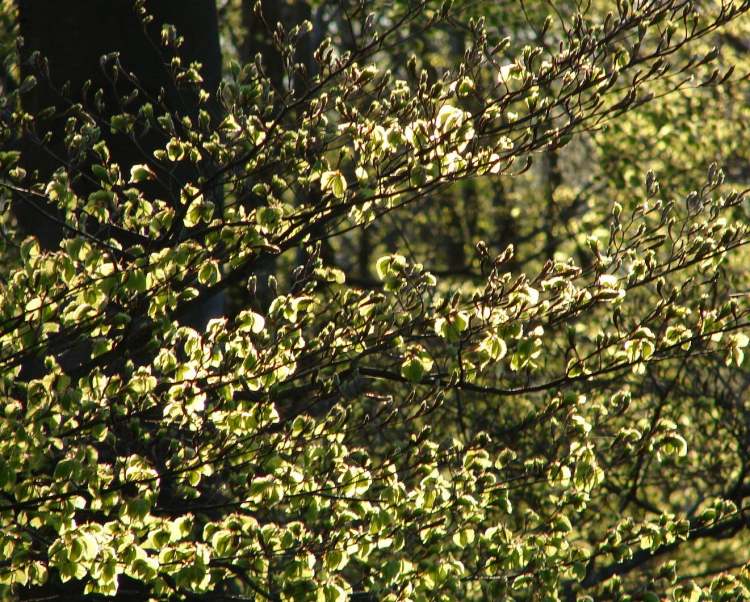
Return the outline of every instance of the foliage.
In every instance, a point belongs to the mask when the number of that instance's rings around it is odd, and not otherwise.
[[[748,343],[747,264],[747,80],[726,65],[747,69],[748,3],[667,1],[517,4],[403,0],[398,2],[310,3],[326,31],[315,33],[310,22],[273,30],[286,77],[264,71],[264,58],[230,62],[219,91],[201,89],[200,66],[180,62],[180,36],[166,25],[160,43],[176,83],[199,107],[189,115],[144,89],[111,55],[102,67],[140,93],[113,107],[99,97],[54,108],[67,119],[59,168],[47,178],[16,148],[24,136],[45,146],[45,114],[29,114],[20,97],[46,77],[44,67],[5,92],[0,163],[3,201],[62,211],[60,247],[46,250],[5,211],[0,299],[0,580],[4,596],[98,594],[162,599],[417,600],[733,600],[750,598],[745,552],[750,442],[745,353]],[[158,135],[161,146],[135,164],[119,164],[109,146],[116,136],[138,146],[147,132]],[[227,295],[227,312],[199,327],[189,317],[219,293]],[[309,34],[321,39],[307,65],[296,62],[295,50]],[[222,105],[220,116],[208,109],[214,93]]]

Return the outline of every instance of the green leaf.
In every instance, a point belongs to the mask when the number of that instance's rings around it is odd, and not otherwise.
[[[127,273],[126,284],[127,288],[135,292],[141,293],[146,291],[147,287],[147,278],[144,271],[136,268],[131,270]]]
[[[275,228],[280,223],[282,215],[281,209],[277,207],[267,206],[258,209],[256,217],[258,225],[270,230]]]
[[[183,223],[188,227],[193,227],[202,222],[206,223],[210,221],[213,216],[214,209],[214,205],[211,201],[206,201],[202,195],[200,195],[192,201],[187,209]]]
[[[393,255],[387,255],[378,259],[376,263],[376,272],[380,280],[386,280],[394,277],[398,275],[406,268],[407,264],[406,258],[401,255],[395,254]]]
[[[185,148],[183,144],[176,138],[172,138],[168,143],[166,147],[167,156],[170,161],[175,162],[182,160],[185,156]]]
[[[217,263],[213,261],[203,264],[201,267],[198,274],[198,279],[201,285],[212,285],[219,281],[220,277],[220,271]]]
[[[433,361],[426,353],[421,353],[408,358],[401,364],[401,375],[410,382],[415,384],[421,382],[426,374],[432,369]]]
[[[401,375],[409,381],[413,383],[420,383],[425,373],[424,365],[422,363],[418,358],[410,358],[402,363],[401,370]]]
[[[241,331],[246,331],[248,330],[256,334],[262,332],[265,326],[265,319],[260,314],[247,310],[243,310],[236,318],[237,323]]]
[[[324,192],[331,192],[333,196],[339,199],[343,199],[346,193],[347,187],[347,183],[343,175],[340,171],[336,170],[337,171],[326,171],[321,174],[321,187]]]
[[[152,169],[148,165],[140,164],[136,164],[131,167],[130,174],[130,183],[140,183],[148,181],[154,179],[155,175]]]

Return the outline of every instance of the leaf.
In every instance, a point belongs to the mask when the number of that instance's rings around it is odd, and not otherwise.
[[[401,368],[401,375],[410,382],[415,383],[420,383],[425,373],[424,367],[421,361],[417,358],[413,357],[403,362]]]
[[[475,531],[471,527],[455,532],[452,538],[453,543],[460,548],[465,548],[473,543],[475,538]]]
[[[175,162],[182,160],[185,156],[185,149],[183,144],[176,138],[172,138],[168,143],[166,147],[167,155],[170,161]]]
[[[145,182],[151,180],[155,178],[155,174],[151,168],[147,165],[143,164],[136,164],[131,167],[130,174],[130,183],[140,183]]]
[[[213,203],[204,199],[203,195],[200,195],[191,202],[186,212],[183,222],[187,227],[193,227],[202,222],[206,223],[210,221],[213,215],[214,207]]]
[[[337,549],[333,549],[325,557],[324,565],[327,570],[334,571],[342,570],[348,563],[349,559],[346,553]]]
[[[37,78],[33,75],[27,75],[20,84],[18,88],[19,93],[24,94],[32,90],[37,84]]]
[[[391,260],[389,256],[385,256],[378,259],[376,263],[376,271],[377,275],[380,280],[385,280],[389,273],[390,265]]]
[[[146,291],[147,287],[147,278],[144,271],[136,268],[129,271],[126,280],[126,287],[134,292],[141,293]]]
[[[490,361],[498,361],[505,357],[507,353],[507,343],[501,338],[494,334],[489,334],[482,342],[479,348],[479,351],[484,353]]]
[[[237,316],[236,320],[239,327],[240,331],[249,331],[255,334],[262,332],[265,326],[265,319],[259,314],[248,310],[244,310]]]
[[[333,583],[328,583],[324,588],[324,602],[345,602],[349,599],[349,595],[347,594],[346,590],[337,584]]]
[[[267,206],[261,208],[257,211],[256,218],[258,224],[267,229],[273,229],[279,224],[282,216],[282,211],[277,207]]]
[[[378,259],[376,263],[376,272],[379,279],[385,281],[398,276],[407,266],[406,258],[401,255],[395,254],[393,255],[387,255]]]
[[[82,558],[91,559],[95,558],[99,551],[99,546],[93,535],[89,533],[81,533],[77,540],[81,543],[82,549]]]
[[[419,353],[421,354],[411,356],[404,361],[401,366],[401,375],[408,381],[415,384],[420,383],[426,374],[432,369],[433,361],[426,353]]]
[[[218,265],[215,261],[211,261],[202,265],[198,274],[198,279],[201,284],[206,285],[211,285],[216,283],[220,278],[220,273]]]
[[[454,343],[460,340],[461,334],[468,328],[469,320],[469,316],[466,312],[460,311],[449,315],[447,318],[438,318],[435,322],[435,332],[450,342]]]
[[[346,193],[347,187],[347,183],[343,175],[340,171],[336,170],[337,171],[326,171],[321,174],[321,187],[324,192],[331,192],[333,196],[339,199],[343,199]]]

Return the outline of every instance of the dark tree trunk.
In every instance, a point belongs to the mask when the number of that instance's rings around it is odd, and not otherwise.
[[[49,61],[50,81],[40,80],[39,85],[23,97],[24,108],[33,113],[52,105],[62,109],[71,102],[79,102],[84,81],[92,80],[91,90],[103,89],[110,108],[116,107],[116,92],[104,76],[100,63],[101,55],[118,51],[125,69],[134,73],[145,90],[155,97],[163,87],[167,104],[179,113],[188,114],[196,111],[195,99],[178,91],[172,82],[159,47],[159,28],[162,23],[172,23],[186,40],[181,50],[185,62],[198,61],[203,65],[202,74],[207,89],[214,93],[220,81],[221,63],[215,0],[161,0],[147,4],[146,8],[155,17],[147,36],[135,11],[133,0],[73,0],[66,2],[51,0],[19,0],[19,26],[25,42],[21,55],[23,76],[36,71],[29,59],[34,51],[38,51]],[[66,116],[59,115],[39,125],[53,133],[52,143],[43,148],[31,136],[24,139],[22,149],[26,165],[38,170],[43,178],[49,177],[64,159],[62,136]],[[56,248],[63,234],[60,224],[44,215],[55,212],[48,207],[37,207],[25,202],[16,204],[15,212],[22,228],[38,237],[44,249]],[[144,162],[144,154],[165,143],[154,135],[143,138],[141,151],[125,135],[112,135],[104,126],[101,131],[112,153],[112,158],[127,173],[132,164]],[[69,98],[63,98],[59,91],[69,81]]]
[[[197,97],[192,91],[178,90],[170,75],[160,43],[160,28],[163,23],[173,24],[185,41],[179,52],[185,66],[194,60],[202,64],[203,87],[214,96],[221,79],[221,58],[215,0],[153,0],[146,3],[146,10],[155,17],[145,32],[132,0],[18,0],[20,34],[25,38],[21,56],[23,77],[38,70],[30,58],[36,50],[49,61],[49,80],[38,77],[40,83],[22,98],[25,110],[34,113],[52,105],[59,109],[54,116],[39,123],[36,135],[27,135],[21,143],[24,164],[29,169],[38,171],[41,178],[47,178],[66,161],[63,143],[65,108],[76,102],[90,103],[95,90],[102,88],[108,112],[117,114],[118,97],[133,88],[121,78],[115,86],[105,76],[99,60],[103,55],[117,51],[124,69],[135,74],[144,91],[129,108],[131,112],[150,97],[156,98],[164,90],[164,101],[172,112],[183,115],[197,114]],[[40,200],[15,199],[14,211],[19,224],[24,231],[37,237],[43,249],[56,249],[64,235],[62,217],[54,207]],[[133,164],[146,162],[156,148],[164,146],[166,139],[154,132],[142,137],[137,146],[127,135],[110,133],[106,123],[101,123],[101,132],[111,152],[112,160],[120,165],[123,174],[127,174]],[[159,197],[178,201],[180,185],[198,175],[191,172],[175,172],[169,190],[158,190]],[[198,326],[221,311],[221,302],[213,299],[186,321]],[[82,176],[74,187],[79,194],[87,194],[92,186],[85,177],[90,165],[81,165]],[[113,236],[126,246],[133,243],[125,232],[103,232],[102,236]],[[52,133],[51,143],[40,145],[39,137],[45,130]],[[82,97],[82,89],[87,79],[93,82],[86,99]],[[209,108],[218,117],[218,105],[213,101]],[[69,87],[66,96],[60,93],[67,82]]]
[[[53,116],[40,122],[21,141],[23,163],[27,170],[37,171],[41,180],[47,179],[60,167],[67,168],[72,178],[80,176],[72,185],[78,194],[85,195],[96,186],[84,177],[91,166],[86,163],[75,166],[67,164],[63,140],[67,109],[74,103],[89,104],[95,90],[102,88],[106,105],[100,129],[110,151],[112,161],[119,164],[126,179],[132,164],[147,162],[156,148],[164,147],[166,140],[155,132],[140,137],[137,144],[128,136],[111,132],[106,121],[108,116],[118,112],[118,97],[133,90],[122,78],[115,84],[107,79],[99,63],[102,55],[118,51],[123,69],[136,75],[143,92],[127,110],[134,113],[140,104],[163,94],[164,103],[173,115],[197,115],[198,105],[195,91],[177,89],[172,79],[160,45],[160,28],[165,22],[174,25],[185,41],[179,52],[184,65],[196,61],[202,64],[203,87],[214,97],[221,79],[221,58],[215,0],[150,0],[145,7],[154,18],[145,32],[132,0],[18,0],[20,34],[25,38],[21,56],[23,77],[36,74],[39,84],[21,98],[24,108],[33,114],[49,106],[58,107]],[[63,217],[55,207],[40,199],[14,198],[13,210],[21,228],[38,239],[44,250],[55,250],[65,235]],[[21,599],[97,600],[105,598],[96,594],[84,595],[81,582],[73,581],[64,584],[53,578],[47,585],[22,591]],[[200,330],[209,318],[223,314],[223,296],[217,296],[197,305],[183,321]],[[123,602],[139,602],[150,599],[149,592],[129,578],[120,577],[120,591],[113,599]],[[159,189],[158,197],[178,203],[181,185],[198,177],[196,169],[174,172],[169,190]],[[88,342],[84,341],[60,358],[63,368],[76,369],[85,364],[90,354]],[[29,380],[45,373],[41,357],[25,361],[21,373],[21,380]],[[37,50],[48,60],[50,78],[40,77],[32,55]],[[115,238],[126,246],[132,242],[126,232],[103,230],[96,235]],[[86,80],[92,80],[91,91],[84,99],[82,89]],[[218,103],[211,101],[208,108],[219,118]],[[42,142],[39,138],[45,131],[53,134],[49,141]],[[164,490],[169,491],[169,480],[165,479]],[[55,355],[55,348],[45,352]],[[67,93],[61,93],[66,82]]]

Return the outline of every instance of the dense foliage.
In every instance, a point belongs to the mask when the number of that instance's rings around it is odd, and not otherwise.
[[[750,2],[663,0],[516,2],[346,1],[291,3],[271,20],[274,3],[222,3],[218,15],[226,72],[218,90],[204,85],[200,64],[183,59],[191,38],[150,18],[146,2],[132,7],[158,47],[173,94],[151,89],[125,63],[128,49],[102,57],[101,70],[117,92],[58,88],[57,104],[32,108],[27,97],[56,80],[50,62],[27,46],[17,59],[15,8],[3,2],[0,193],[3,202],[0,283],[0,594],[12,598],[251,600],[737,600],[750,598],[746,527],[750,482],[750,408],[747,365],[750,226],[744,189],[748,185]]]

